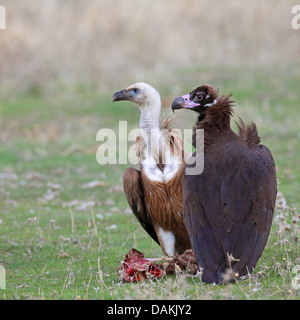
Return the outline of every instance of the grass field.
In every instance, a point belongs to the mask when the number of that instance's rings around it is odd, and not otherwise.
[[[122,175],[127,165],[98,165],[95,154],[100,144],[96,139],[97,130],[110,127],[118,132],[118,120],[128,120],[128,131],[138,125],[139,109],[129,103],[111,103],[112,93],[123,88],[113,88],[112,92],[100,93],[95,87],[86,85],[68,86],[58,85],[48,90],[41,90],[37,86],[14,96],[2,94],[0,102],[0,263],[6,270],[6,290],[0,290],[0,299],[299,299],[300,291],[292,288],[293,267],[300,264],[299,256],[300,174],[300,118],[299,114],[300,98],[300,72],[293,66],[287,66],[274,70],[275,66],[266,68],[251,68],[243,70],[234,67],[179,69],[171,75],[169,83],[154,83],[162,95],[165,115],[170,112],[170,101],[175,97],[191,90],[199,84],[210,83],[219,88],[221,93],[233,92],[237,104],[235,118],[239,116],[247,122],[253,120],[257,123],[262,142],[270,148],[276,161],[280,193],[271,234],[265,250],[252,276],[248,279],[229,285],[214,286],[201,283],[198,279],[181,274],[163,279],[136,284],[119,283],[117,269],[119,263],[132,247],[142,251],[146,257],[161,257],[161,250],[143,231],[130,211],[122,190]],[[194,115],[178,111],[176,115],[179,128],[191,128],[195,120]],[[92,181],[98,181],[97,186],[93,186]],[[152,83],[151,78],[142,80]]]

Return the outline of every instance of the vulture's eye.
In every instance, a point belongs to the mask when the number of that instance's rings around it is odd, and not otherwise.
[[[139,91],[137,90],[139,89],[135,88],[133,89],[134,93],[137,93]]]
[[[196,99],[200,101],[203,100],[204,96],[201,94],[197,94],[196,98],[198,98]]]

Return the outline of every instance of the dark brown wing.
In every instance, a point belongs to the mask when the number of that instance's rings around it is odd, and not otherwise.
[[[205,154],[204,172],[197,176],[185,176],[183,188],[184,218],[190,237],[192,246],[199,265],[203,268],[203,281],[220,283],[223,279],[223,275],[229,266],[228,254],[239,260],[231,262],[232,270],[242,275],[253,270],[264,249],[271,227],[277,189],[275,166],[271,153],[265,146],[257,146],[250,148],[244,143],[237,146],[222,146],[217,150]]]
[[[259,144],[261,140],[259,136],[258,135],[256,124],[252,122],[252,123],[247,126],[245,124],[242,119],[238,119],[240,120],[240,123],[236,123],[238,127],[239,132],[239,136],[247,143],[249,147]]]
[[[123,186],[125,195],[129,205],[133,213],[141,225],[145,230],[152,238],[154,240],[159,244],[157,236],[152,224],[148,218],[144,203],[143,191],[140,179],[140,171],[132,168],[128,168],[124,173],[123,178]]]

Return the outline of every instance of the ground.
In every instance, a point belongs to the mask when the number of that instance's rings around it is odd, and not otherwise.
[[[147,235],[139,225],[130,210],[122,190],[122,175],[127,165],[99,165],[96,160],[96,151],[102,142],[96,142],[96,132],[103,128],[112,128],[118,133],[119,120],[128,120],[128,131],[138,125],[139,109],[129,103],[111,103],[111,94],[123,88],[112,88],[111,92],[100,93],[95,87],[81,84],[70,86],[57,85],[48,90],[37,86],[15,96],[2,94],[0,105],[0,263],[6,270],[6,289],[0,289],[0,299],[177,299],[299,299],[299,291],[292,286],[294,266],[300,265],[299,256],[300,159],[299,76],[293,67],[283,67],[277,70],[275,78],[272,67],[259,70],[229,68],[208,68],[178,71],[172,77],[172,81],[158,88],[164,101],[164,114],[170,113],[170,102],[175,97],[191,91],[194,87],[207,82],[219,88],[221,93],[233,92],[233,98],[237,101],[235,121],[239,115],[246,122],[255,121],[263,143],[273,152],[277,168],[279,196],[271,234],[265,250],[253,274],[250,278],[228,285],[217,286],[204,284],[198,279],[183,274],[138,284],[119,283],[117,269],[119,263],[132,247],[142,251],[146,257],[161,257],[161,250]],[[175,115],[178,119],[178,127],[191,128],[195,120],[194,115],[178,111]],[[232,128],[237,129],[233,121]]]

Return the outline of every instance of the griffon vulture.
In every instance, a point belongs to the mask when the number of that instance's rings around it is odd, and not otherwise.
[[[161,105],[161,99],[159,94],[151,85],[144,83],[135,83],[127,88],[118,92],[113,95],[113,101],[128,100],[132,102],[138,106],[141,113],[139,125],[142,132],[137,138],[135,144],[140,156],[140,171],[129,167],[125,172],[123,178],[123,184],[125,195],[133,213],[142,226],[155,241],[159,244],[166,255],[172,256],[176,253],[182,253],[187,249],[191,248],[189,237],[183,221],[182,185],[184,166],[183,156],[184,154],[181,137],[179,137],[175,130],[171,128],[171,122],[169,118],[165,120],[160,129],[159,124]]]

